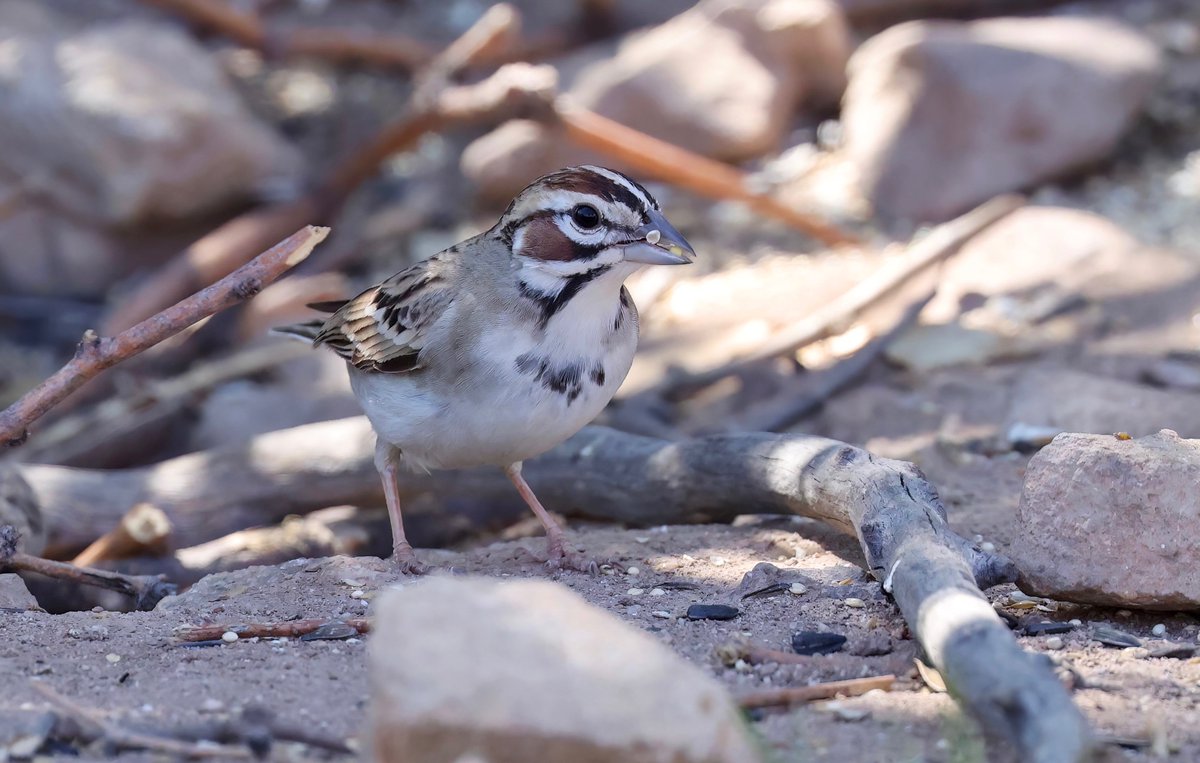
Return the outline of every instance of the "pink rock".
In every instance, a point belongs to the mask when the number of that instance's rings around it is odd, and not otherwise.
[[[1061,434],[1030,461],[1018,512],[1018,532],[1009,552],[1021,571],[1020,588],[1029,593],[1080,603],[1163,610],[1200,608],[1200,457],[1200,440],[1183,440],[1173,431],[1165,430],[1133,441],[1111,435]]]
[[[1064,175],[1107,157],[1141,109],[1160,73],[1161,60],[1154,44],[1129,27],[1105,19],[1063,18],[1003,18],[964,23],[917,21],[892,27],[864,43],[851,58],[843,112],[846,154],[860,174],[863,193],[882,216],[907,220],[932,221],[947,219],[1002,192],[1017,190]]]

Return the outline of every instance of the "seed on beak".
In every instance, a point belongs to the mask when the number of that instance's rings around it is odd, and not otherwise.
[[[656,245],[661,238],[661,232],[655,229],[648,231],[645,237],[645,240],[652,245]]]

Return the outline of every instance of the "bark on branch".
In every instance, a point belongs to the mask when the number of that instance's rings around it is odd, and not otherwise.
[[[858,538],[868,567],[894,597],[907,623],[955,694],[993,738],[1013,747],[1021,760],[1043,763],[1083,760],[1090,744],[1083,718],[1047,665],[1022,650],[979,589],[1014,580],[1017,572],[1007,559],[984,551],[951,531],[935,489],[913,464],[878,457],[838,441],[809,436],[742,433],[671,442],[591,426],[560,447],[527,465],[525,474],[548,505],[563,513],[638,524],[722,521],[744,513],[796,514],[817,519]],[[333,505],[380,501],[370,426],[359,417],[261,435],[245,447],[185,456],[151,468],[112,473],[43,466],[21,467],[46,508],[51,548],[63,549],[85,544],[118,520],[128,504],[151,501],[169,516],[182,543],[197,543],[249,525],[274,523],[286,515]],[[404,498],[434,490],[443,501],[461,499],[511,502],[513,490],[499,469],[412,475],[401,485]]]

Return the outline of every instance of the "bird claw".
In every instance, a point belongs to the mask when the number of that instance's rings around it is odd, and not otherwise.
[[[411,575],[416,576],[423,575],[430,571],[430,567],[417,559],[411,547],[405,544],[405,546],[395,548],[391,559],[400,574],[407,575]]]
[[[591,575],[599,575],[600,568],[598,563],[594,560],[574,549],[563,538],[551,538],[547,545],[548,557],[545,564],[548,569],[553,570],[568,569],[585,573]]]

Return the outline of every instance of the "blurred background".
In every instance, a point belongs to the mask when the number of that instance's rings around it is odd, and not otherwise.
[[[1200,256],[1200,7],[1183,0],[1095,0],[1063,3],[1008,0],[519,1],[512,4],[365,0],[9,0],[0,5],[0,400],[6,404],[65,362],[85,328],[119,331],[228,272],[307,222],[331,225],[334,233],[307,262],[256,298],[96,380],[41,422],[17,460],[116,469],[244,442],[257,434],[358,413],[338,358],[266,336],[269,327],[313,316],[304,304],[344,296],[490,226],[515,192],[542,172],[581,161],[613,166],[645,180],[700,255],[697,265],[642,273],[629,284],[643,315],[642,351],[623,391],[601,422],[663,438],[746,428],[825,434],[922,464],[976,530],[1004,542],[1014,500],[1027,454],[1061,430],[1200,433],[1200,361],[1195,344]],[[985,230],[965,229],[963,249],[935,268],[909,266],[930,230],[1010,191],[1027,194],[1030,203]],[[440,545],[503,529],[505,521],[417,530],[418,545]],[[519,95],[490,103],[480,84],[503,80]],[[493,30],[485,46],[461,56],[480,25]],[[855,306],[852,289],[866,283],[877,293]]]

